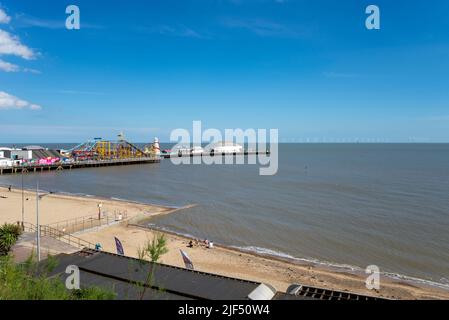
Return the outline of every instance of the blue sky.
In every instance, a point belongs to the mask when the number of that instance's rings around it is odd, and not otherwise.
[[[0,0],[0,142],[80,142],[93,137],[113,138],[121,129],[131,141],[146,142],[157,136],[167,142],[171,129],[192,127],[192,120],[201,120],[205,128],[278,128],[281,141],[341,142],[346,141],[427,142],[449,142],[449,2],[444,0],[424,1],[340,1],[250,0],[72,1]],[[65,7],[70,4],[78,5],[81,12],[81,30],[65,29]],[[381,30],[367,30],[365,8],[370,4],[377,4],[381,11]]]

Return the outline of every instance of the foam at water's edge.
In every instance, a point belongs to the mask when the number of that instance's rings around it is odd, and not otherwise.
[[[365,273],[365,269],[356,266],[323,261],[311,258],[300,258],[292,256],[286,253],[265,248],[258,247],[252,246],[243,247],[235,246],[230,246],[233,248],[244,251],[252,253],[256,253],[262,255],[277,257],[305,263],[312,263],[312,264],[336,269],[337,270],[354,272],[359,273]],[[449,290],[449,284],[448,279],[441,279],[442,282],[437,282],[400,274],[396,273],[386,272],[381,272],[381,276],[387,277],[394,280],[398,280],[421,284],[439,288]],[[448,283],[442,283],[447,281]]]
[[[365,274],[365,269],[352,265],[329,262],[311,258],[299,258],[283,252],[261,247],[253,246],[239,247],[241,246],[228,246],[217,243],[216,244],[250,253],[289,260],[297,262],[306,263],[329,268],[339,271],[347,271],[359,274]],[[381,272],[381,276],[387,277],[394,280],[398,280],[435,287],[442,289],[449,290],[449,282],[445,283],[422,279],[410,276],[387,272]],[[187,233],[178,232],[166,227],[158,226],[153,223],[147,223],[148,228],[167,232],[187,238],[197,239],[197,237]],[[446,279],[440,279],[443,281]]]

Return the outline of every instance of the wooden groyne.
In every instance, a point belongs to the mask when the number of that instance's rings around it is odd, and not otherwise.
[[[138,164],[159,163],[161,158],[155,157],[143,157],[141,158],[120,159],[102,160],[92,160],[84,161],[66,162],[62,162],[51,164],[34,164],[22,165],[7,167],[0,167],[0,175],[9,174],[34,173],[50,171],[58,171],[75,169],[84,168],[103,167],[108,166],[114,166],[133,165]]]

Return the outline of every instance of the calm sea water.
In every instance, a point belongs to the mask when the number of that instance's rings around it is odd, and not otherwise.
[[[383,272],[409,276],[449,285],[449,144],[281,144],[279,170],[276,176],[259,176],[257,165],[174,165],[168,160],[163,160],[160,164],[88,169],[45,173],[40,176],[41,189],[102,196],[175,206],[195,203],[196,207],[155,219],[151,223],[177,232],[251,250],[318,262],[364,268],[369,265],[378,265]],[[20,176],[0,176],[0,184],[20,185]],[[25,182],[27,187],[35,187],[36,175],[26,175]]]

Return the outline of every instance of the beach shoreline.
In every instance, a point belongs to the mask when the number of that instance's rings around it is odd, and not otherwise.
[[[365,271],[361,267],[346,265],[339,265],[335,263],[319,261],[310,259],[293,257],[286,254],[267,253],[219,243],[214,242],[214,247],[221,248],[253,256],[277,261],[283,263],[287,263],[304,267],[309,267],[320,268],[331,272],[342,273],[348,273],[366,279]],[[428,280],[410,277],[405,275],[390,273],[381,273],[381,276],[386,278],[388,281],[409,283],[411,285],[416,285],[426,287],[431,289],[434,288],[440,289],[449,293],[449,285],[440,283],[433,282]],[[152,232],[166,234],[186,240],[201,241],[201,239],[191,235],[182,234],[177,232],[156,226],[155,225],[146,227],[143,225],[128,223],[127,226],[134,228],[140,228],[144,230],[151,230]],[[150,220],[151,218],[145,218],[145,220]],[[266,249],[268,251],[272,250]]]
[[[138,217],[148,217],[152,215],[158,215],[170,213],[179,210],[181,207],[172,207],[154,204],[150,204],[120,199],[78,194],[71,194],[59,192],[47,191],[40,189],[39,192],[40,196],[39,207],[40,224],[46,225],[58,223],[64,221],[87,216],[94,216],[98,215],[99,211],[98,205],[101,204],[101,215],[123,213],[128,219]],[[22,190],[13,186],[10,193],[7,187],[0,186],[0,208],[2,209],[0,213],[0,223],[15,223],[22,220]],[[24,189],[24,222],[35,223],[36,207],[36,190]]]
[[[366,289],[365,284],[366,275],[361,272],[357,272],[318,265],[312,262],[302,261],[296,261],[286,258],[254,252],[230,246],[215,244],[215,248],[209,250],[204,246],[187,247],[188,242],[193,238],[167,230],[156,230],[143,226],[141,222],[158,215],[172,213],[183,208],[146,204],[120,199],[111,199],[103,197],[73,195],[58,193],[48,193],[41,202],[42,224],[48,224],[83,216],[86,213],[94,215],[98,211],[97,204],[102,202],[104,211],[115,212],[127,211],[127,220],[122,223],[99,229],[78,233],[77,237],[93,243],[101,243],[104,251],[115,252],[115,244],[113,239],[116,235],[122,242],[127,255],[137,257],[138,249],[148,241],[152,239],[155,233],[164,233],[168,240],[169,252],[162,257],[162,262],[180,267],[184,265],[179,253],[180,249],[188,252],[194,263],[196,270],[255,281],[259,281],[270,284],[280,291],[285,291],[290,284],[297,283],[330,289],[346,291],[392,299],[449,299],[449,290],[421,283],[414,283],[407,280],[392,279],[381,275],[381,290],[374,291]],[[8,222],[14,223],[20,220],[21,204],[21,190],[15,188],[10,192],[4,187],[0,187],[0,195],[8,198],[0,198],[0,218],[0,223]],[[31,190],[24,190],[25,197],[26,221],[33,223],[33,207],[35,203],[35,193]]]

